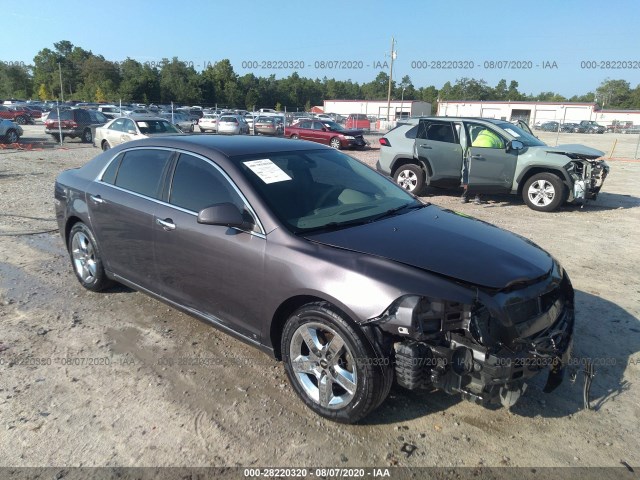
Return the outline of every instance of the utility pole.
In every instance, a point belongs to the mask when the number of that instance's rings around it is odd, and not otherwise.
[[[64,102],[63,81],[62,83],[62,79],[61,64],[62,63],[58,62],[59,70],[60,85],[61,91],[61,101]]]
[[[390,105],[391,95],[392,82],[393,68],[393,64],[396,57],[396,51],[394,50],[395,44],[395,40],[392,36],[391,45],[391,56],[390,69],[388,89],[387,108],[387,128],[389,128],[391,119]]]

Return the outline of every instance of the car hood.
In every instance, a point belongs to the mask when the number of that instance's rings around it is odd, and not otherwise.
[[[335,131],[335,133],[338,133],[344,135],[356,136],[360,136],[364,134],[363,130],[357,129],[345,129],[347,130],[339,131]]]
[[[554,153],[563,154],[572,158],[580,158],[595,159],[604,156],[604,152],[593,148],[582,145],[576,144],[571,144],[567,145],[560,145],[556,147],[544,147],[545,151],[550,153]]]
[[[552,270],[554,261],[550,255],[529,240],[476,219],[430,205],[424,208],[367,224],[334,231],[309,234],[304,237],[309,240],[330,246],[384,258],[478,286],[494,289],[503,289],[519,283],[527,283],[546,275]]]

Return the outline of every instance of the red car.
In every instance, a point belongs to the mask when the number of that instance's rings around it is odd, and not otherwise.
[[[350,114],[347,118],[345,122],[345,127],[349,129],[355,129],[370,130],[370,121],[365,114]]]
[[[0,105],[0,119],[6,119],[11,120],[20,125],[24,125],[30,123],[32,123],[32,119],[28,111],[23,108],[19,106],[10,106]]]
[[[292,139],[301,139],[329,145],[335,149],[365,147],[366,143],[364,139],[362,130],[349,130],[334,122],[321,120],[303,120],[293,125],[285,127],[285,136]]]

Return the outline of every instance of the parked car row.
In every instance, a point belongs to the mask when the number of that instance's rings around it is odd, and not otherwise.
[[[589,121],[585,120],[578,123],[568,122],[561,123],[556,121],[548,121],[534,126],[535,129],[550,132],[577,133],[594,133],[601,134],[608,130],[607,127],[601,125],[594,121]]]

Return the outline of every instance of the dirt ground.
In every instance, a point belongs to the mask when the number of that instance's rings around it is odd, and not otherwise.
[[[287,381],[282,364],[207,325],[146,296],[122,287],[98,294],[85,291],[76,280],[58,233],[25,234],[56,229],[53,214],[53,181],[61,170],[82,165],[99,151],[72,139],[61,149],[38,143],[45,140],[42,126],[27,126],[21,143],[34,145],[32,150],[0,150],[0,324],[0,466],[496,466],[622,466],[621,462],[640,469],[640,241],[640,161],[611,160],[611,173],[598,200],[582,208],[566,207],[555,213],[536,213],[514,197],[485,197],[482,205],[458,203],[458,192],[430,191],[424,200],[462,212],[523,235],[553,254],[567,269],[577,293],[577,318],[574,353],[577,363],[592,358],[596,369],[591,395],[592,411],[582,408],[583,373],[577,370],[575,383],[567,381],[552,394],[541,393],[545,378],[535,378],[521,402],[511,409],[486,409],[441,393],[409,392],[395,387],[387,401],[361,424],[344,426],[317,417],[298,400]],[[562,134],[560,143],[584,143],[607,151],[615,138],[619,138],[617,150],[632,158],[637,136]],[[379,153],[374,150],[352,154],[366,163],[374,164]],[[555,133],[542,138],[554,146]]]

